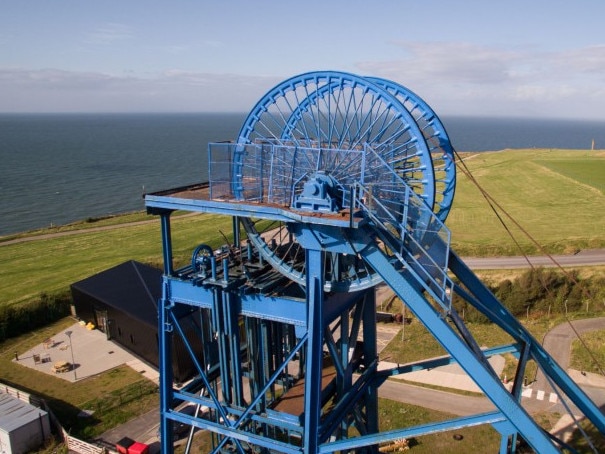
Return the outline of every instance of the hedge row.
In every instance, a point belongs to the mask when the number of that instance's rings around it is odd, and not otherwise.
[[[605,309],[605,277],[595,277],[582,279],[576,270],[572,270],[565,273],[551,269],[536,268],[527,271],[513,280],[506,279],[498,284],[490,287],[490,289],[512,314],[518,317],[523,317],[529,314],[535,316],[539,314],[564,314],[581,311],[600,311]],[[466,320],[474,322],[487,322],[487,318],[481,314],[471,306],[456,295],[453,304],[460,313],[464,312]]]
[[[505,306],[517,317],[540,313],[562,314],[580,311],[605,310],[605,277],[594,277],[587,279],[581,279],[577,271],[571,271],[565,274],[551,269],[536,268],[527,271],[513,280],[505,280],[490,289]],[[40,328],[64,317],[70,313],[71,297],[69,289],[59,293],[50,295],[43,293],[35,300],[25,304],[0,307],[0,341]],[[464,313],[465,319],[472,322],[487,322],[488,319],[459,297],[455,296],[453,302],[454,306],[459,313]]]
[[[60,293],[50,295],[42,292],[39,297],[27,303],[9,306],[0,306],[0,341],[43,327],[66,316],[70,313],[71,297],[71,293],[67,290]]]

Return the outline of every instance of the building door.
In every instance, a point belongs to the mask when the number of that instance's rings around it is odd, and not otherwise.
[[[106,319],[106,334],[107,340],[110,340],[115,337],[115,323],[113,319]]]
[[[102,332],[107,334],[107,310],[99,310],[95,309],[96,327]]]

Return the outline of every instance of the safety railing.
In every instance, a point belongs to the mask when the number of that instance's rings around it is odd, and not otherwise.
[[[364,149],[352,150],[306,147],[267,141],[253,144],[213,143],[209,144],[209,182],[211,199],[234,200],[289,206],[302,185],[300,183],[319,171],[332,175],[342,188],[349,187],[355,182],[363,179],[365,159]]]
[[[367,147],[366,152],[366,168],[366,184],[359,182],[355,185],[355,205],[372,220],[377,232],[391,253],[401,261],[418,281],[446,311],[450,310],[453,284],[447,273],[451,233],[422,200],[391,168],[371,147]]]
[[[450,239],[450,232],[415,191],[382,156],[387,154],[384,149],[379,153],[366,144],[362,149],[347,150],[328,148],[313,148],[272,142],[249,144],[219,143],[209,145],[209,157],[210,195],[211,199],[236,200],[291,207],[296,196],[302,189],[304,181],[320,172],[333,177],[339,197],[339,208],[360,212],[372,220],[384,243],[410,271],[418,281],[448,311],[450,306],[452,283],[447,274]],[[416,191],[422,194],[422,186],[417,186]]]

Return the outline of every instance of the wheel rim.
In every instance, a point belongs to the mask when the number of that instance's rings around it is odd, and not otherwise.
[[[395,96],[414,118],[415,122],[419,125],[429,149],[432,158],[435,177],[435,205],[433,209],[436,215],[444,223],[451,208],[454,196],[456,180],[456,171],[454,157],[454,151],[445,127],[437,115],[424,100],[406,87],[389,80],[373,77],[367,77],[367,79],[382,87]]]
[[[285,144],[299,147],[358,150],[367,144],[371,146],[431,208],[435,202],[435,181],[432,155],[423,133],[412,114],[392,92],[369,79],[346,73],[329,71],[306,73],[286,80],[269,91],[255,106],[246,119],[238,137],[238,144],[263,143]],[[242,223],[251,241],[270,264],[284,275],[304,286],[304,262],[300,259],[305,252],[295,241],[286,224],[272,224],[259,230],[257,220],[243,217]],[[382,280],[357,257],[344,257],[339,254],[326,254],[325,291],[355,291],[375,285]],[[322,160],[320,168],[306,169],[304,159],[296,164],[299,171],[321,170],[329,173],[338,180],[357,178],[342,163],[338,153],[332,153],[329,158]],[[234,158],[234,179],[240,188],[246,178],[246,167],[236,151]],[[317,166],[317,162],[309,160],[308,166]]]

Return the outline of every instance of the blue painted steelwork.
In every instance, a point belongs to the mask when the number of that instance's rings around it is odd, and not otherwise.
[[[320,249],[306,249],[306,299],[308,315],[308,329],[309,337],[307,345],[305,371],[305,381],[304,392],[306,396],[321,396],[322,392],[323,352],[323,342],[325,326],[323,315],[324,305],[323,282],[323,256],[324,252]],[[318,398],[304,400],[304,428],[303,445],[308,452],[317,452],[320,442],[320,430],[322,401]]]
[[[389,285],[423,323],[427,326],[438,341],[474,380],[501,412],[504,417],[513,424],[518,431],[523,434],[527,442],[539,453],[558,452],[540,428],[502,384],[499,378],[484,359],[476,356],[476,352],[471,350],[460,335],[456,333],[448,321],[431,305],[426,303],[426,299],[418,290],[411,280],[389,265],[389,261],[384,252],[374,245],[370,245],[360,253],[378,270]]]
[[[450,252],[451,270],[471,292],[472,296],[465,295],[466,300],[497,324],[514,339],[523,344],[520,354],[522,358],[521,365],[529,359],[533,359],[547,376],[556,384],[564,395],[568,396],[582,412],[595,426],[601,434],[605,434],[605,416],[591,400],[558,364],[554,361],[537,340],[532,337],[515,317],[502,307],[495,296],[491,293],[470,269],[455,253]],[[456,290],[459,294],[462,290],[457,286]],[[515,383],[517,388],[520,389],[520,384]],[[517,378],[523,377],[522,373]]]
[[[443,124],[437,115],[424,100],[406,87],[392,81],[380,78],[368,77],[367,79],[382,87],[395,96],[410,113],[420,128],[429,148],[432,159],[435,176],[436,197],[434,211],[438,218],[444,222],[448,215],[453,201],[455,190],[456,173],[453,147]]]
[[[210,144],[210,188],[192,187],[145,195],[148,212],[161,215],[164,262],[163,296],[159,306],[160,394],[162,453],[172,453],[172,430],[175,423],[210,431],[213,439],[208,452],[302,453],[339,452],[377,453],[379,445],[401,439],[489,423],[501,436],[500,453],[514,452],[518,436],[539,453],[559,453],[559,446],[535,422],[521,404],[522,379],[527,362],[533,359],[558,388],[604,433],[605,416],[449,248],[450,233],[443,223],[453,196],[453,153],[444,129],[429,107],[408,90],[392,82],[323,71],[299,76],[282,83],[259,102],[245,122],[237,144]],[[379,432],[378,390],[388,377],[451,363],[459,364],[494,404],[493,412],[385,432]],[[450,355],[378,371],[375,285],[384,280]],[[233,244],[216,250],[202,244],[194,249],[191,261],[180,269],[173,266],[170,215],[175,210],[223,214],[233,217]],[[455,292],[514,338],[514,343],[482,351],[451,304]],[[194,362],[198,375],[181,390],[172,384],[171,355],[175,335],[180,337]],[[520,358],[512,392],[507,391],[487,360],[490,355],[512,352]],[[383,142],[404,133],[387,132],[394,117],[403,119],[407,145],[425,143],[414,150],[422,156],[396,160],[397,147]],[[197,352],[184,335],[181,312],[198,315],[203,352]],[[433,175],[433,168],[419,170],[415,165],[441,167],[428,195],[411,174]],[[357,89],[372,93],[372,103],[389,101],[388,109],[379,114],[361,102]],[[427,203],[437,185],[439,194],[435,208]],[[343,100],[337,115],[323,115]],[[366,124],[378,124],[375,134]],[[246,238],[240,237],[240,225],[246,232]],[[268,126],[278,122],[275,132]],[[448,143],[433,144],[437,138]]]
[[[359,150],[369,144],[414,191],[432,208],[435,202],[435,176],[431,151],[416,120],[396,96],[367,78],[343,72],[318,71],[299,75],[283,81],[264,95],[253,108],[241,128],[233,155],[233,191],[236,198],[248,200],[252,179],[259,185],[252,184],[255,189],[262,186],[263,179],[258,177],[260,167],[267,164],[266,158],[249,160],[247,144],[262,144],[285,145],[296,153],[296,159],[285,159],[289,166],[284,174],[294,170],[302,174],[322,170],[328,173],[339,172],[354,178],[364,171],[360,168],[350,168],[339,160],[339,154],[323,154],[321,161],[307,158],[301,149],[323,150],[328,149],[348,151]],[[380,279],[370,270],[364,270],[365,275],[358,275],[354,281],[331,277],[326,280],[326,291],[345,291],[373,287]],[[270,249],[252,223],[244,221],[243,225],[251,240],[269,262],[283,270],[287,261],[280,255],[280,248]],[[291,269],[290,278],[304,284],[304,269]],[[328,260],[339,261],[328,252]],[[348,156],[359,156],[349,152]]]
[[[370,144],[381,153],[397,172],[404,176],[410,186],[415,187],[428,205],[432,206],[434,201],[434,184],[433,169],[429,150],[417,123],[395,96],[365,78],[349,73],[330,71],[319,71],[298,75],[282,82],[265,94],[252,109],[239,133],[238,144],[273,142],[300,147],[354,150],[366,144]],[[237,152],[234,157],[234,183],[244,190],[247,168],[238,166],[241,158]],[[329,165],[321,167],[331,170]]]

